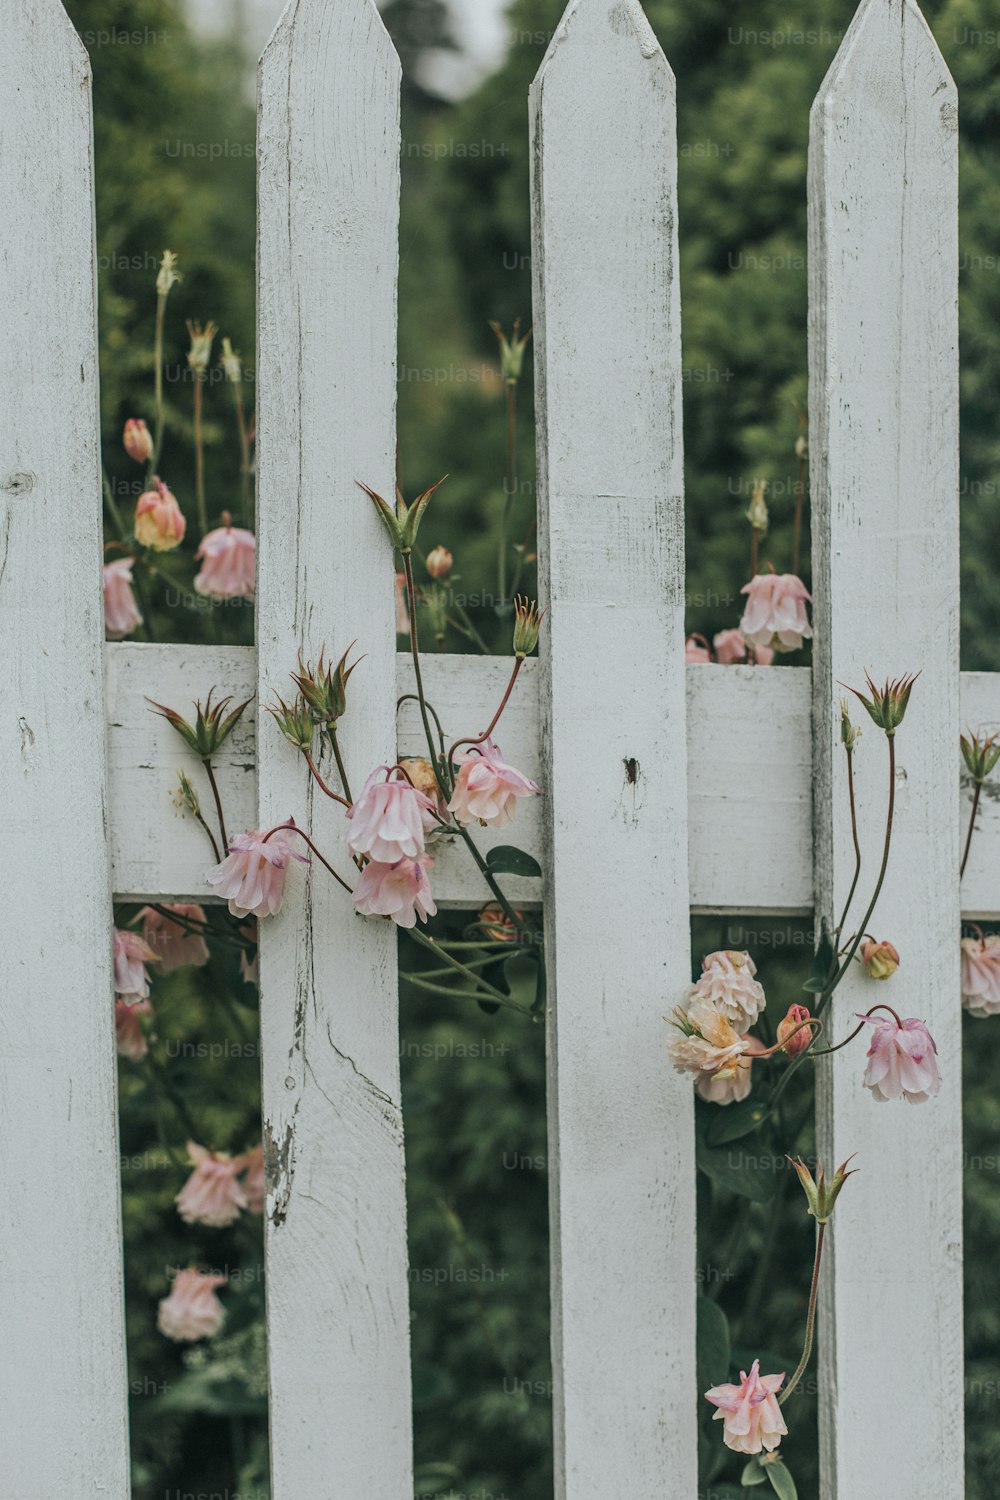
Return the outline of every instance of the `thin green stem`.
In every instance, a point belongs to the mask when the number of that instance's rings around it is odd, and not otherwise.
[[[325,795],[342,806],[349,809],[352,804],[342,796],[331,789],[324,779],[315,764],[309,751],[303,750],[302,752],[311,773],[316,782]]]
[[[251,526],[253,521],[250,500],[250,456],[246,422],[239,382],[233,382],[234,403],[238,428],[241,456],[241,486],[242,516],[244,525]]]
[[[982,782],[977,781],[975,789],[967,835],[960,867],[960,879],[963,877],[968,860],[982,791]]]
[[[409,606],[410,640],[417,698],[430,759],[438,786],[445,801],[449,800],[450,791],[444,779],[431,729],[421,672],[417,615],[411,553],[405,552],[403,558]]]
[[[418,973],[408,973],[405,977],[408,982],[429,993],[453,999],[469,999],[514,1011],[523,1016],[530,1016],[529,1011],[511,1000],[479,991],[475,991],[438,984],[431,981],[425,981]]]
[[[785,1389],[778,1397],[778,1404],[783,1405],[792,1394],[807,1368],[812,1352],[820,1275],[826,1227],[826,1223],[819,1223],[817,1230],[816,1247],[803,1352],[797,1368]]]
[[[500,719],[509,701],[525,658],[519,655],[515,660],[513,670],[502,699],[486,731],[476,737],[469,737],[458,740],[453,743],[446,757],[446,763],[450,774],[456,750],[465,745],[475,746],[488,740]]]
[[[120,541],[125,545],[131,533],[126,528],[116,501],[114,497],[113,490],[107,471],[102,466],[102,483],[105,503]]]
[[[147,565],[143,556],[136,556],[137,566],[131,577],[138,597],[146,633],[151,642],[156,642],[158,638],[152,618],[150,598],[146,588],[146,583],[144,571]]]
[[[793,556],[792,573],[797,576],[799,572],[801,540],[805,485],[805,458],[800,456],[796,495],[794,522]]]
[[[450,969],[462,975],[484,991],[481,997],[505,1003],[508,998],[503,992],[475,973],[465,964],[452,957],[440,947],[434,939],[415,928],[402,930],[410,940],[434,954]]]
[[[853,843],[855,852],[855,869],[852,882],[839,923],[836,929],[834,947],[838,946],[839,939],[844,929],[846,919],[856,891],[862,868],[862,858],[858,831],[853,763],[853,749],[847,748],[848,783]]]
[[[353,798],[345,764],[339,743],[338,735],[335,722],[327,725],[327,732],[332,751],[345,796],[349,805],[353,803]]]
[[[507,555],[509,528],[514,496],[516,491],[516,382],[508,381],[506,387],[506,463],[505,498],[501,522],[498,561],[498,592],[500,606],[507,602]]]
[[[194,383],[194,435],[196,470],[196,495],[200,532],[203,537],[207,531],[207,511],[205,491],[203,427],[203,376],[196,372]]]
[[[213,795],[221,835],[222,847],[229,853],[229,843],[226,828],[222,802],[219,789],[211,761],[206,758],[203,762]]]
[[[278,825],[268,831],[261,842],[265,842],[279,831],[286,831],[293,832],[301,838],[320,862],[349,895],[354,895],[353,890],[326,859],[309,836],[292,821]]]
[[[153,477],[158,470],[162,449],[165,423],[163,387],[164,329],[166,302],[166,294],[158,294],[154,338],[154,375],[155,427],[153,449],[147,474],[147,484],[151,483]]]

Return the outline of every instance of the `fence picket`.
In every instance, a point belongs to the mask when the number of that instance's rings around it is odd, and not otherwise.
[[[291,0],[262,59],[259,86],[259,673],[262,700],[286,682],[300,644],[315,655],[323,643],[339,652],[357,635],[366,658],[355,677],[343,734],[346,758],[357,784],[375,763],[394,760],[395,644],[391,558],[372,506],[354,487],[358,478],[391,495],[393,485],[399,180],[399,63],[371,0]],[[273,1500],[327,1500],[331,1494],[404,1497],[412,1485],[405,1194],[399,1083],[395,933],[388,923],[362,922],[325,872],[295,870],[287,909],[262,932],[262,1012],[265,1145],[269,1190],[266,1228]],[[343,864],[342,813],[309,790],[295,754],[266,720],[258,744],[261,826],[301,815],[322,847]]]
[[[560,1500],[597,1500],[611,1494],[690,1500],[696,1491],[694,1317],[694,1161],[691,1088],[669,1070],[663,1019],[690,978],[685,709],[680,315],[677,256],[675,80],[637,1],[574,0],[557,31],[532,90],[533,219],[539,432],[539,495],[544,597],[552,609],[544,631],[542,719],[548,818],[546,865],[547,945],[550,974],[549,1096],[557,1494]]]
[[[902,1494],[914,1500],[962,1494],[961,1081],[958,936],[958,712],[957,106],[953,82],[919,11],[909,0],[864,0],[814,106],[810,162],[811,390],[816,618],[817,914],[832,923],[854,871],[843,752],[835,748],[838,682],[858,685],[866,666],[880,677],[923,670],[899,736],[894,844],[876,935],[893,941],[902,953],[901,983],[880,987],[859,974],[848,977],[833,999],[832,1039],[845,1036],[855,1013],[883,1000],[927,1022],[938,1043],[943,1084],[939,1099],[918,1107],[877,1103],[861,1086],[860,1043],[829,1060],[820,1070],[820,1150],[837,1161],[857,1149],[861,1174],[848,1185],[835,1227],[822,1321],[821,1434],[825,1497]],[[860,823],[870,888],[880,855],[887,793],[884,738],[857,706],[865,731],[858,757]],[[891,1390],[892,1420],[886,1421],[886,1391]],[[846,927],[863,919],[860,902]]]
[[[0,707],[0,804],[3,808],[4,938],[0,945],[0,991],[6,1011],[0,1060],[3,1117],[0,1336],[0,1406],[4,1414],[3,1491],[22,1500],[64,1495],[125,1497],[129,1492],[115,1053],[112,1003],[110,870],[106,831],[96,288],[89,61],[58,0],[0,0],[0,193],[4,205],[3,294],[5,325],[0,362]]]

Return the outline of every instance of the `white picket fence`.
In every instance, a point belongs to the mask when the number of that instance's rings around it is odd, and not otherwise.
[[[863,1163],[837,1224],[822,1314],[820,1377],[824,1500],[953,1500],[962,1494],[961,1125],[958,947],[959,723],[1000,723],[1000,676],[958,674],[957,105],[947,67],[912,0],[864,0],[813,108],[810,179],[812,497],[817,639],[813,669],[684,668],[683,486],[674,77],[636,0],[572,0],[531,92],[542,597],[551,607],[540,664],[526,673],[505,725],[504,747],[549,793],[518,834],[543,862],[550,996],[549,1087],[557,1500],[695,1500],[695,1170],[691,1089],[667,1064],[663,1018],[690,977],[690,911],[832,915],[852,868],[832,714],[842,680],[922,669],[899,749],[897,837],[879,927],[904,953],[905,1012],[928,1020],[940,1048],[942,1096],[921,1109],[877,1105],[859,1086],[859,1056],[842,1052],[821,1070],[820,1150]],[[57,0],[0,0],[0,201],[3,205],[0,372],[0,806],[4,819],[0,1359],[4,1494],[20,1500],[129,1495],[110,945],[111,899],[205,899],[202,844],[169,806],[177,740],[142,698],[182,704],[215,686],[265,699],[299,648],[364,638],[365,684],[343,726],[354,763],[393,759],[395,694],[411,677],[396,648],[384,535],[353,481],[393,486],[400,67],[371,0],[291,0],[260,65],[258,649],[102,644],[95,267],[88,59]],[[274,1500],[408,1500],[412,1493],[405,1206],[394,934],[357,918],[323,874],[297,879],[285,912],[262,930],[264,1125],[269,1181],[266,1239]],[[315,803],[294,751],[247,715],[222,772],[233,825],[267,826],[294,811],[329,842],[335,813]],[[449,656],[427,662],[430,694],[455,730],[486,720],[507,664]],[[966,916],[1000,915],[1000,804],[987,801],[963,888]],[[445,905],[476,906],[486,893],[446,854],[435,875]],[[883,814],[881,777],[862,777],[860,821],[869,842]],[[852,979],[836,994],[836,1033],[864,1003]],[[401,750],[420,750],[414,719],[402,720]]]

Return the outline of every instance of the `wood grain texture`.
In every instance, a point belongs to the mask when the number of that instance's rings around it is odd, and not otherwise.
[[[962,1494],[961,1094],[958,861],[959,806],[957,244],[957,107],[954,86],[924,20],[911,0],[864,0],[813,108],[810,163],[811,391],[813,473],[818,913],[829,922],[842,905],[853,870],[844,752],[836,750],[838,683],[860,684],[866,666],[879,678],[921,670],[899,738],[894,842],[886,889],[873,926],[902,953],[902,967],[889,995],[859,972],[848,977],[833,999],[832,1035],[845,1036],[855,1013],[883,1000],[928,1023],[938,1045],[943,1084],[939,1098],[923,1105],[879,1104],[861,1085],[865,1059],[860,1041],[820,1066],[820,1149],[829,1161],[857,1152],[861,1174],[851,1182],[837,1210],[821,1328],[821,1438],[825,1498],[905,1494],[909,1500],[936,1500]],[[861,836],[867,863],[861,889],[870,891],[879,860],[887,794],[885,738],[857,706],[865,731],[857,756]],[[859,903],[846,927],[864,916]]]
[[[3,1413],[3,1492],[22,1500],[49,1500],[56,1495],[125,1497],[129,1493],[111,936],[110,871],[106,834],[96,290],[89,61],[57,0],[0,0],[0,200],[4,204],[1,287],[6,318],[0,360],[0,801],[4,814],[2,857],[5,939],[0,945],[0,1127],[3,1137],[0,1181],[5,1207],[0,1235],[0,1409]]]
[[[260,696],[283,689],[300,647],[314,657],[323,643],[338,654],[356,637],[366,658],[352,680],[353,708],[344,725],[344,750],[357,786],[374,765],[394,760],[395,648],[392,555],[384,532],[356,479],[393,493],[399,178],[399,63],[371,0],[291,0],[261,62],[259,82],[259,574],[258,641]],[[357,1496],[401,1497],[412,1492],[406,1216],[399,1082],[395,930],[386,922],[362,920],[322,868],[297,866],[281,917],[263,925],[261,959],[268,1319],[274,1500],[351,1500]],[[342,867],[348,867],[341,811],[307,786],[298,757],[268,720],[259,743],[259,824],[269,826],[295,812]]]
[[[677,263],[675,96],[673,75],[636,0],[573,0],[557,31],[531,91],[534,303],[537,347],[539,518],[542,594],[552,610],[543,633],[542,732],[546,811],[546,939],[549,973],[549,1126],[556,1494],[559,1500],[604,1500],[608,1495],[691,1500],[696,1491],[694,1317],[694,1158],[692,1090],[667,1064],[665,1016],[690,978],[685,708],[680,314]]]

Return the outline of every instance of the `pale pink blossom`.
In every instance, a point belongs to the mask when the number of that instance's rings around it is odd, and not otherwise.
[[[759,1360],[755,1360],[749,1373],[740,1371],[740,1384],[722,1384],[705,1393],[705,1399],[718,1408],[714,1419],[724,1421],[724,1444],[735,1452],[751,1455],[776,1449],[787,1430],[776,1398],[785,1378],[784,1371],[781,1375],[760,1376]]]
[[[144,907],[140,913],[144,923],[143,932],[146,943],[160,959],[160,974],[168,974],[183,966],[201,967],[209,961],[209,949],[201,933],[193,931],[150,907]],[[175,903],[166,906],[165,910],[196,923],[205,923],[205,911],[200,905]]]
[[[183,539],[186,531],[186,520],[174,495],[158,477],[152,480],[152,488],[141,495],[137,503],[134,526],[136,540],[143,546],[162,552],[174,550]]]
[[[685,995],[685,1004],[697,999],[706,1001],[720,1011],[738,1031],[745,1031],[755,1023],[766,1004],[763,987],[754,978],[756,967],[746,950],[721,950],[707,955],[702,960],[703,971],[696,984],[690,986]]]
[[[251,830],[231,838],[228,857],[208,872],[206,879],[220,897],[228,901],[230,913],[240,918],[252,913],[258,917],[274,916],[281,910],[286,874],[290,858],[305,862],[304,857],[295,851],[286,832],[282,830],[265,839],[264,832]]]
[[[388,765],[376,768],[368,777],[360,794],[346,814],[350,827],[347,842],[353,853],[367,855],[378,863],[392,864],[404,858],[413,859],[423,854],[425,845],[424,815],[434,813],[435,803],[406,779],[388,779],[392,774]]]
[[[238,1218],[240,1211],[248,1207],[248,1198],[238,1174],[243,1170],[243,1159],[216,1153],[189,1140],[187,1150],[195,1169],[175,1199],[179,1215],[187,1223],[198,1223],[217,1228],[226,1227]]]
[[[755,647],[769,647],[779,651],[791,651],[799,648],[812,634],[805,603],[812,597],[796,575],[758,574],[740,591],[749,597],[739,626],[747,641]]]
[[[980,940],[968,938],[962,940],[961,979],[962,1004],[973,1016],[984,1018],[1000,1013],[1000,935],[994,933]]]
[[[138,463],[148,463],[153,453],[154,448],[153,439],[144,420],[137,418],[126,419],[123,434],[123,445],[128,455]]]
[[[116,997],[115,1004],[115,1022],[117,1053],[136,1063],[146,1056],[148,1049],[148,1044],[141,1022],[141,1017],[152,1015],[152,1006],[148,1000],[138,1000],[131,1002]]]
[[[263,1213],[266,1196],[266,1188],[262,1145],[258,1145],[243,1156],[244,1170],[242,1181],[247,1200],[248,1211],[255,1214]]]
[[[758,645],[753,648],[752,654],[754,663],[759,666],[767,666],[772,664],[776,653],[770,646]]]
[[[406,574],[398,571],[395,575],[395,609],[396,633],[405,635],[409,633],[410,625],[407,603],[407,593]]]
[[[685,660],[687,664],[710,664],[712,660],[711,652],[703,637],[694,635],[688,637],[685,643]]]
[[[143,623],[143,618],[137,606],[132,585],[132,570],[135,559],[131,557],[123,557],[103,565],[103,577],[105,627],[108,638],[114,640],[121,639],[130,634]]]
[[[717,662],[721,664],[735,664],[747,661],[748,650],[745,638],[739,629],[733,628],[720,632],[714,636],[713,645]]]
[[[486,826],[503,827],[513,821],[517,798],[541,794],[537,784],[503,761],[499,748],[491,738],[455,758],[460,768],[448,809],[462,825],[467,825],[477,820]]]
[[[425,855],[415,859],[405,858],[391,864],[370,861],[363,870],[353,897],[356,908],[362,915],[389,917],[399,927],[414,928],[418,916],[423,921],[437,913],[426,872],[434,863],[433,859]]]
[[[738,1061],[735,1071],[731,1073],[727,1070],[720,1074],[713,1075],[700,1073],[695,1081],[695,1090],[699,1097],[709,1102],[724,1106],[741,1101],[749,1095],[751,1087],[752,1057],[766,1050],[763,1043],[757,1038],[746,1034],[740,1039],[747,1044],[747,1051]]]
[[[938,1095],[941,1084],[935,1044],[925,1024],[917,1019],[909,1018],[898,1024],[892,1016],[858,1016],[873,1027],[874,1031],[868,1053],[868,1062],[863,1082],[878,1101],[883,1102],[904,1098],[910,1103],[920,1103]]]
[[[139,934],[131,931],[113,928],[114,988],[116,994],[124,998],[145,999],[149,993],[149,981],[145,964],[157,961],[158,956]]]
[[[194,580],[194,590],[200,594],[216,599],[253,598],[255,593],[255,573],[256,563],[254,534],[247,530],[228,525],[205,534],[195,556],[203,564]]]
[[[719,1010],[705,999],[696,999],[685,1009],[678,1007],[673,1023],[682,1034],[668,1044],[668,1051],[676,1071],[693,1075],[695,1079],[710,1078],[734,1079],[744,1056],[749,1050],[749,1042],[738,1033]]]
[[[220,1330],[225,1317],[225,1310],[217,1295],[216,1289],[226,1284],[227,1278],[222,1275],[204,1273],[194,1268],[177,1270],[168,1298],[160,1300],[156,1325],[160,1332],[175,1342],[193,1342],[203,1338],[211,1338]]]

